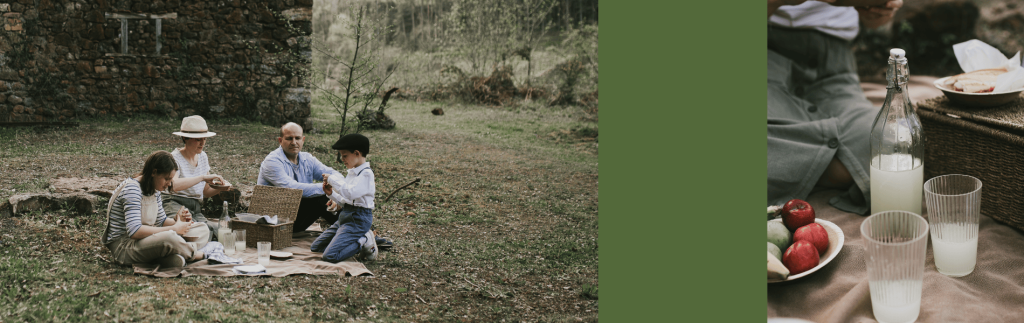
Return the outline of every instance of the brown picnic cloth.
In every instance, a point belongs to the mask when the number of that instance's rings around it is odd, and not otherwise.
[[[930,241],[928,246],[922,293],[921,310],[917,322],[1024,322],[1024,235],[1019,231],[994,221],[990,217],[982,216],[979,228],[978,257],[976,268],[971,274],[956,279],[936,272]],[[767,285],[767,317],[793,317],[819,322],[874,322],[867,279],[864,247],[859,228],[865,216],[844,212],[829,206],[828,199],[841,192],[833,190],[813,193],[807,200],[815,209],[817,217],[833,222],[843,230],[846,242],[837,257],[816,272],[797,280]]]
[[[318,275],[327,275],[374,276],[362,263],[351,258],[336,264],[331,263],[321,260],[322,253],[311,252],[309,248],[319,232],[306,231],[293,234],[293,246],[274,251],[285,251],[293,253],[293,257],[286,259],[271,259],[271,264],[267,266],[268,274],[247,275],[251,276],[267,276],[280,277],[299,274]],[[183,267],[173,268],[160,268],[158,264],[133,265],[135,274],[146,275],[165,278],[170,277],[187,277],[192,275],[211,276],[237,276],[231,269],[239,264],[209,264],[205,259]],[[244,265],[253,265],[257,264],[256,248],[247,248],[245,252],[241,254],[236,253],[229,256],[244,261]]]

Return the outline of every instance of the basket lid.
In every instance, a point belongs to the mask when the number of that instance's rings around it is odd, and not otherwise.
[[[1024,100],[1018,99],[1008,104],[995,107],[979,109],[968,109],[962,108],[950,102],[948,98],[944,96],[940,96],[917,103],[918,108],[925,109],[934,112],[948,115],[955,118],[960,118],[972,121],[979,124],[987,125],[1024,132]]]
[[[302,197],[302,190],[288,188],[260,185],[256,185],[253,189],[253,193],[248,211],[253,214],[260,215],[267,215],[272,216],[277,215],[280,223],[294,222],[297,216],[297,214]]]

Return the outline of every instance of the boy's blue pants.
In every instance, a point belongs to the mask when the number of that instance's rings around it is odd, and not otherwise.
[[[320,235],[311,245],[311,251],[316,252],[323,252],[322,259],[332,263],[336,263],[348,258],[352,257],[359,253],[362,247],[359,241],[371,228],[373,218],[371,209],[353,206],[346,204],[338,214],[338,220]]]

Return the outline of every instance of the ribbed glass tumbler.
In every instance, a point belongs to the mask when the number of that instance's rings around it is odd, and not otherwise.
[[[927,221],[918,214],[905,211],[884,211],[872,215],[862,222],[861,233],[864,240],[867,253],[866,259],[871,300],[874,316],[879,322],[892,323],[914,322],[920,313],[921,295],[929,227]]]
[[[976,266],[982,183],[979,179],[966,175],[955,174],[935,177],[927,181],[924,186],[935,264],[938,271],[943,274],[953,277],[960,277],[972,273]]]

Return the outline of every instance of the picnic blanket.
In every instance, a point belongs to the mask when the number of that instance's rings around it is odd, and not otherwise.
[[[293,234],[293,246],[274,251],[285,251],[293,253],[293,257],[286,259],[271,259],[270,265],[264,267],[269,271],[265,274],[245,275],[243,276],[267,276],[280,277],[299,274],[318,275],[329,275],[374,276],[362,263],[351,258],[336,264],[321,260],[322,253],[311,252],[309,247],[320,232],[306,231]],[[133,265],[134,273],[158,277],[186,277],[194,275],[211,276],[236,276],[232,268],[240,265],[234,264],[211,264],[206,260],[202,260],[183,267],[169,268],[162,268],[157,264],[139,264]],[[244,261],[244,265],[253,265],[257,264],[256,248],[247,248],[244,253],[236,253],[229,256]]]
[[[1024,236],[1021,232],[993,220],[983,214],[980,221],[977,266],[971,274],[958,278],[947,277],[936,270],[930,241],[927,251],[919,322],[1024,322],[1024,313],[1021,309],[1021,301],[1024,297]],[[819,322],[874,322],[867,277],[864,243],[860,233],[860,224],[867,217],[838,210],[828,204],[828,200],[841,191],[833,190],[812,193],[807,201],[814,207],[817,217],[834,223],[842,229],[846,238],[844,246],[836,258],[815,273],[793,281],[767,285],[767,317],[793,317]]]

